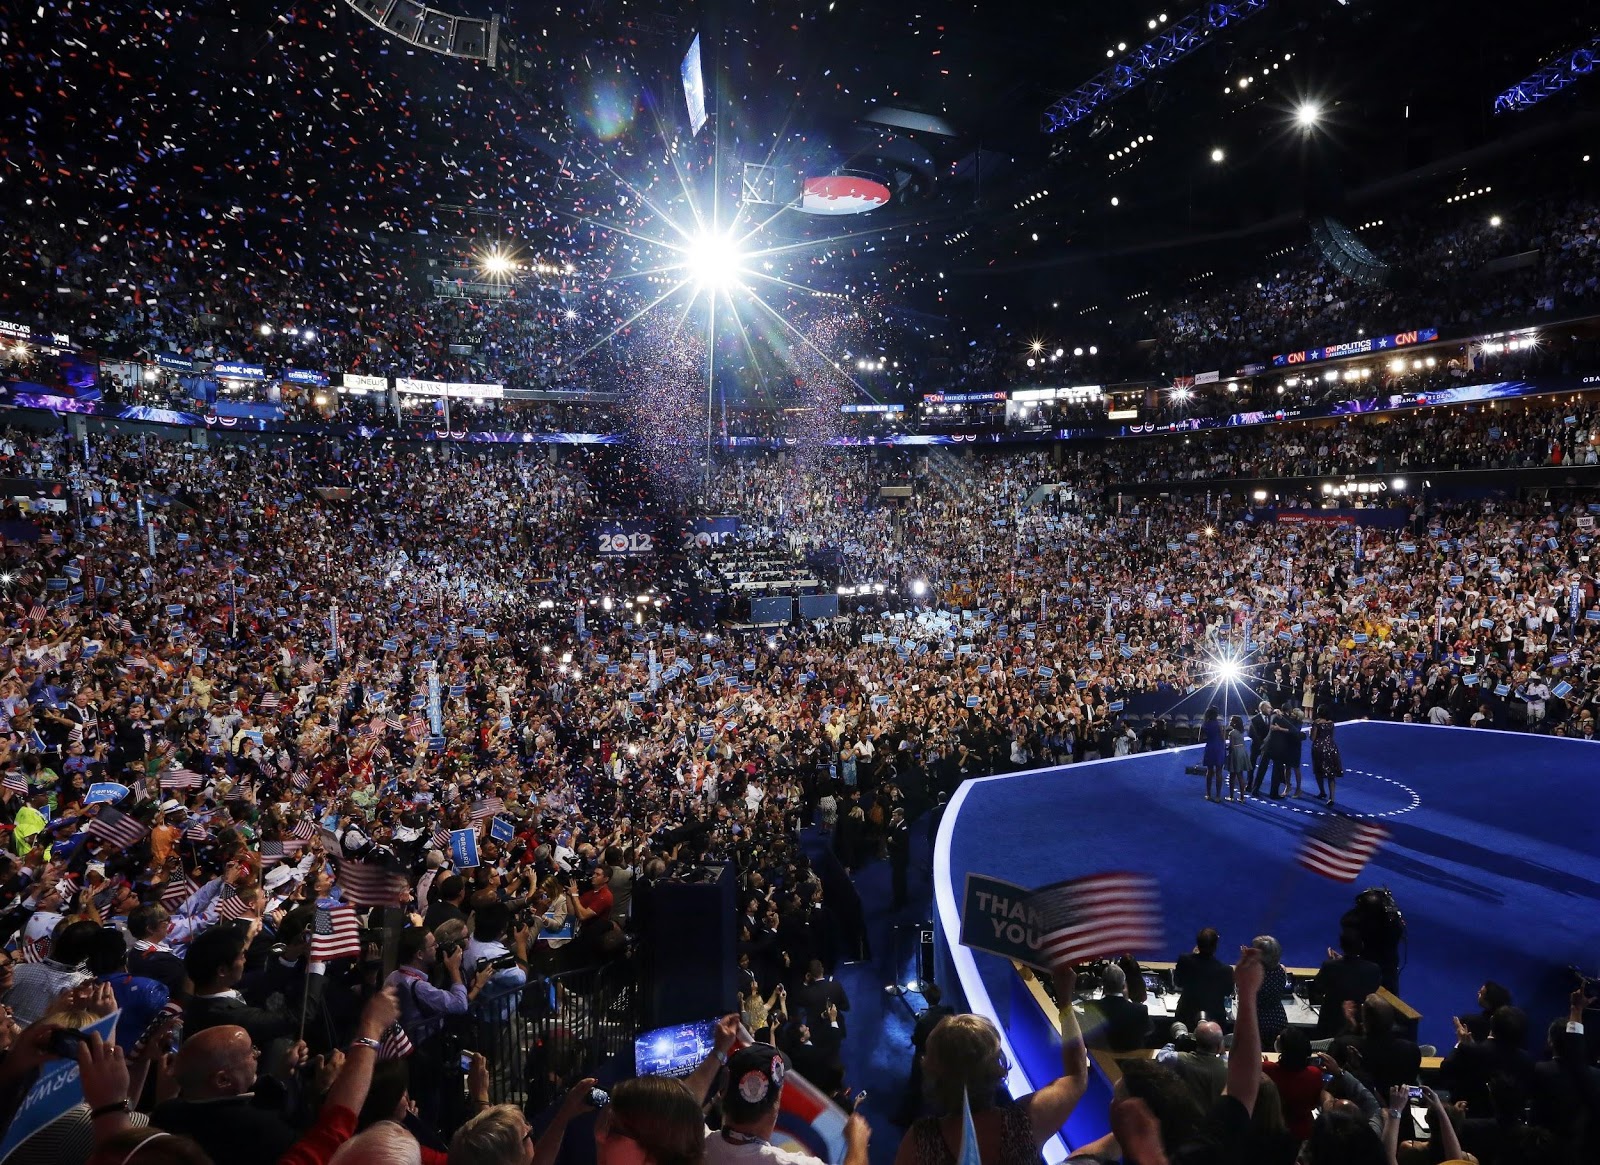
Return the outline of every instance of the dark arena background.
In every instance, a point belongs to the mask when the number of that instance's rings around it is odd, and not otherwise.
[[[1600,447],[1600,28],[1571,0],[1233,0],[1120,3],[534,0],[73,0],[0,12],[0,1165],[890,1165],[1022,1165],[1034,1161],[1575,1165],[1600,1159],[1600,859],[1597,855]]]

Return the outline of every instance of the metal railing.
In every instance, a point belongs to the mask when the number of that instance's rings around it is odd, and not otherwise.
[[[525,986],[503,991],[483,991],[466,1016],[452,1017],[413,1064],[414,1079],[432,1076],[439,1084],[438,1126],[448,1134],[471,1114],[459,1058],[468,1051],[481,1053],[488,1060],[491,1104],[512,1104],[531,1113],[542,1109],[561,1096],[573,1081],[598,1073],[609,1061],[631,1060],[642,1017],[637,958],[630,953],[603,964],[531,978]]]

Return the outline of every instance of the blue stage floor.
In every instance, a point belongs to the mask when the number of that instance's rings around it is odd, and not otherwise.
[[[1204,801],[1203,778],[1183,773],[1199,756],[1194,748],[969,782],[947,811],[934,871],[938,919],[954,940],[964,876],[973,871],[1031,887],[1092,872],[1125,869],[1150,873],[1160,879],[1168,949],[1140,953],[1168,960],[1189,949],[1198,928],[1215,925],[1229,950],[1263,932],[1280,938],[1287,966],[1318,966],[1337,939],[1339,918],[1360,888],[1386,884],[1393,892],[1410,928],[1399,994],[1423,1014],[1420,1039],[1446,1050],[1454,1043],[1451,1016],[1474,1010],[1477,987],[1487,977],[1507,985],[1538,1031],[1565,1011],[1569,964],[1600,972],[1600,855],[1594,842],[1600,813],[1600,744],[1503,733],[1361,721],[1337,730],[1347,777],[1339,788],[1341,809],[1380,818],[1393,836],[1360,879],[1347,886],[1313,875],[1294,861],[1298,842],[1323,807],[1313,800],[1217,805]],[[1012,970],[998,958],[974,952],[970,963],[958,952],[955,960],[973,1010],[1004,1009]],[[1305,788],[1315,791],[1307,758]]]

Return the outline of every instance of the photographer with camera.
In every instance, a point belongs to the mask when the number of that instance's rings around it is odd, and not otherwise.
[[[479,1004],[478,1013],[489,1012],[484,1018],[491,1018],[503,1008],[507,1013],[515,1004],[510,997],[527,982],[529,922],[527,918],[514,918],[511,908],[497,900],[480,903],[474,900],[474,931],[464,950],[463,965],[486,979],[480,989],[488,994],[488,1000]],[[503,942],[509,930],[511,939],[510,948]]]
[[[394,987],[400,1000],[400,1023],[415,1046],[437,1033],[445,1016],[464,1014],[490,979],[473,967],[463,970],[465,946],[453,943],[441,948],[433,931],[413,926],[401,932],[398,941],[399,967],[386,979],[386,985]],[[442,969],[446,985],[441,987],[433,982],[434,973]]]

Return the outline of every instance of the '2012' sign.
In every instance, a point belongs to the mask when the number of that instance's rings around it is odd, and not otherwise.
[[[654,554],[654,531],[641,525],[623,524],[613,524],[595,531],[596,553],[605,556]]]

